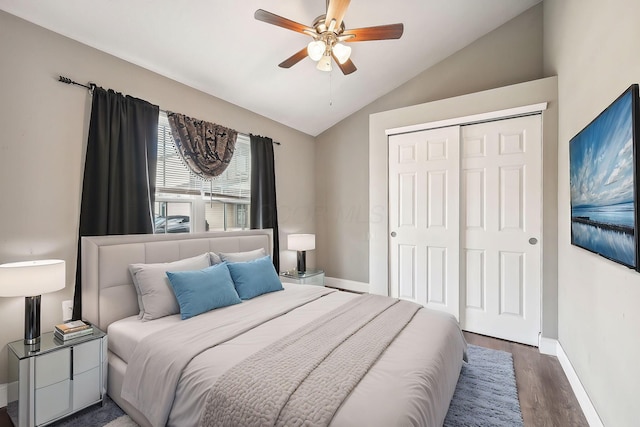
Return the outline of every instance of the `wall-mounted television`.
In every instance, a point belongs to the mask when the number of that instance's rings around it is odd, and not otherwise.
[[[637,84],[633,84],[581,131],[570,140],[571,241],[572,244],[639,271],[638,206],[638,176],[637,157],[639,105],[639,90]]]

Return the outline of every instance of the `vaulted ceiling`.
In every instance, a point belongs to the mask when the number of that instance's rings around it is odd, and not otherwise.
[[[352,50],[351,58],[358,69],[352,74],[344,76],[336,66],[331,72],[318,71],[312,59],[306,58],[288,70],[277,65],[313,40],[308,36],[255,20],[254,11],[263,9],[308,26],[320,15],[325,14],[325,0],[193,0],[189,1],[163,0],[0,0],[0,9],[51,30],[237,105],[311,135],[316,135],[541,1],[537,0],[352,0],[344,18],[347,29],[398,23],[404,23],[404,35],[397,40],[350,43]]]

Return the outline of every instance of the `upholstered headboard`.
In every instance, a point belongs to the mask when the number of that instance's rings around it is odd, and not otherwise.
[[[114,321],[137,314],[139,310],[136,293],[129,270],[129,263],[148,263],[171,262],[209,252],[240,252],[263,248],[270,254],[272,250],[272,230],[248,230],[229,232],[212,232],[187,234],[138,235],[83,237],[81,242],[82,318],[96,325],[104,331]]]

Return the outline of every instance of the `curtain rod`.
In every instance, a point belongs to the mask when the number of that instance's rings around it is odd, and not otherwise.
[[[61,76],[59,76],[58,81],[67,84],[80,86],[92,91],[96,84],[90,82],[86,85],[76,82],[67,77]],[[281,145],[281,143],[276,141],[271,141],[274,143],[272,144]],[[239,132],[245,135],[250,135],[249,133]],[[164,111],[166,114],[166,110],[161,110]]]
[[[84,87],[90,90],[92,90],[95,85],[94,83],[89,83],[88,82],[89,86],[76,82],[67,77],[59,76],[59,77],[58,81],[64,83]]]

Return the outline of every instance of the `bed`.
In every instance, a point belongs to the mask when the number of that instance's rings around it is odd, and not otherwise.
[[[180,314],[173,314],[146,321],[140,318],[141,304],[130,271],[131,264],[175,263],[209,253],[245,253],[258,250],[270,253],[273,237],[270,229],[232,232],[212,232],[181,235],[145,235],[86,237],[82,238],[82,317],[108,333],[108,395],[141,426],[159,425],[186,426],[228,424],[282,425],[302,422],[340,426],[442,425],[455,389],[467,345],[453,316],[385,297],[365,296],[312,285],[283,284],[283,291],[268,293],[183,320]],[[283,395],[289,400],[276,413],[275,423],[262,412]],[[297,370],[304,373],[304,382],[316,378],[315,386],[297,383],[286,375]],[[323,340],[341,342],[329,351],[316,349],[316,343]],[[387,339],[374,336],[387,327],[398,329]],[[262,363],[255,358],[274,351],[287,350]],[[377,312],[364,324],[370,309],[365,304],[377,305]],[[375,334],[367,338],[354,338],[367,328]],[[239,391],[253,380],[264,382]],[[326,379],[333,376],[342,383],[328,384]],[[329,318],[343,319],[339,325]]]

